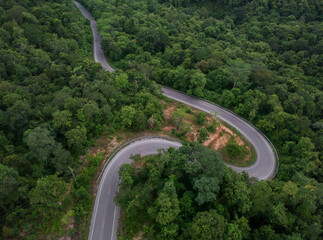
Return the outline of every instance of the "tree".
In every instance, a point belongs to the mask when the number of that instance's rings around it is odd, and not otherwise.
[[[225,107],[230,108],[236,104],[236,98],[232,91],[226,90],[225,89],[222,93],[221,98],[221,104]]]
[[[229,169],[228,168],[224,177],[223,182],[224,183],[221,187],[221,191],[223,195],[222,201],[226,201],[226,204],[231,212],[237,212],[245,215],[245,214],[249,213],[250,210],[252,206],[251,197],[251,190],[248,186],[245,180],[244,176],[238,174]]]
[[[297,114],[300,116],[304,115],[303,114],[304,108],[306,104],[306,103],[303,97],[298,95],[299,94],[294,93],[289,95],[287,100],[284,103],[284,108],[286,112],[293,114]]]
[[[244,88],[248,86],[248,79],[251,72],[251,68],[249,64],[245,63],[240,59],[239,58],[235,60],[229,62],[229,64],[225,69],[224,67],[224,72],[226,73],[228,77],[227,80],[234,84],[233,85],[232,88],[238,87],[239,88]]]
[[[49,70],[51,61],[49,56],[44,50],[40,49],[35,49],[32,51],[32,55],[28,62],[32,73],[36,75],[40,74],[45,68]]]
[[[35,188],[31,189],[28,196],[32,207],[36,210],[39,215],[45,217],[48,221],[54,213],[61,209],[64,200],[66,196],[67,188],[68,184],[58,178],[57,175],[51,175],[38,179]]]
[[[15,170],[4,165],[0,163],[0,205],[6,212],[7,210],[6,205],[10,204],[17,200],[19,196],[19,189],[18,191],[19,183],[18,174]]]
[[[14,6],[10,9],[6,11],[6,14],[12,18],[14,20],[20,24],[22,24],[23,17],[23,13],[27,11],[26,10],[23,6],[17,5]]]
[[[137,33],[138,29],[138,26],[135,18],[131,18],[127,20],[124,25],[124,31],[129,34],[133,34]]]
[[[134,127],[136,131],[141,131],[145,129],[146,129],[147,125],[147,119],[145,114],[141,111],[137,111],[136,115],[134,119],[133,127]]]
[[[226,222],[225,218],[217,213],[216,210],[212,209],[210,211],[206,212],[199,212],[196,216],[193,221],[193,224],[187,230],[191,239],[203,239],[207,240],[216,239],[222,239],[225,232],[225,226]]]
[[[271,225],[264,225],[257,229],[253,235],[255,240],[270,240],[275,238],[276,236],[275,231],[269,226]]]
[[[69,130],[71,131],[66,132],[65,136],[67,140],[67,143],[71,150],[76,154],[80,154],[83,150],[87,143],[87,141],[86,128],[82,127],[78,127],[76,128]]]
[[[125,128],[131,127],[133,124],[134,120],[135,121],[134,117],[135,118],[137,112],[136,111],[132,106],[124,106],[121,110],[121,116],[120,114],[121,122],[122,126]]]
[[[100,110],[97,103],[91,100],[89,102],[84,105],[82,109],[82,113],[83,113],[85,117],[88,122],[97,121],[99,120],[100,112]]]
[[[155,221],[161,225],[166,225],[172,222],[176,219],[180,212],[179,203],[177,196],[176,190],[174,184],[174,182],[170,180],[166,182],[163,188],[159,194],[158,197],[154,203],[155,207],[148,210],[149,213],[153,219],[157,219]]]
[[[193,188],[198,191],[198,194],[196,198],[195,197],[196,202],[200,205],[216,200],[218,191],[220,190],[219,186],[220,182],[221,179],[213,177],[209,177],[203,176],[199,178],[194,182]]]
[[[275,79],[273,72],[267,69],[266,68],[266,67],[258,65],[256,65],[252,67],[252,68],[250,76],[250,80],[255,86],[259,86],[264,87],[273,83]]]
[[[251,120],[255,119],[256,115],[257,117],[258,112],[261,112],[263,106],[265,101],[266,101],[266,95],[257,90],[249,90],[246,92],[239,98],[241,102],[235,109],[235,111],[239,114],[248,118]]]
[[[124,73],[120,73],[116,78],[116,86],[121,89],[126,90],[128,89],[129,84],[128,79],[128,75]]]
[[[12,130],[16,132],[22,132],[27,124],[29,120],[29,118],[31,114],[31,110],[30,106],[28,102],[22,101],[16,101],[14,105],[8,108],[5,113],[6,125]]]
[[[199,71],[196,71],[192,70],[189,77],[190,85],[189,84],[189,89],[187,92],[188,94],[192,94],[201,97],[203,96],[203,90],[207,81],[204,74],[198,70]]]
[[[142,45],[145,51],[162,52],[165,48],[169,41],[169,37],[167,33],[160,27],[154,29],[150,28],[140,28],[140,30],[138,34],[138,38],[137,40],[140,45]]]
[[[134,171],[135,169],[129,164],[123,164],[120,168],[118,174],[119,172],[119,178],[121,179],[121,183],[120,185],[121,189],[128,189],[132,186],[133,182]]]
[[[184,169],[186,173],[190,177],[193,189],[197,191],[197,195],[195,201],[200,205],[213,201],[217,198],[217,194],[220,189],[220,185],[224,174],[224,166],[220,156],[213,150],[205,149],[203,145],[198,144],[194,144],[187,147],[182,147],[180,150],[181,153],[186,155],[187,153],[189,159],[184,165]]]
[[[187,114],[186,116],[185,110],[180,108],[175,111],[171,113],[171,118],[172,122],[175,126],[178,131],[181,127],[182,127],[184,122],[184,118],[186,118]]]
[[[41,126],[34,129],[26,130],[24,140],[30,151],[30,155],[45,166],[47,170],[48,169],[54,169],[59,172],[65,172],[72,160],[70,153],[64,149],[61,143],[56,142],[51,132],[46,128]]]
[[[226,239],[231,240],[238,239],[236,240],[241,240],[243,239],[242,234],[242,232],[240,230],[238,225],[230,223],[229,225],[228,223],[227,231],[225,235],[226,235]]]
[[[72,121],[72,115],[68,110],[64,110],[62,111],[58,111],[54,112],[52,116],[53,116],[53,128],[56,130],[61,130],[62,134],[63,133],[71,127]]]
[[[56,172],[61,173],[66,173],[71,164],[73,159],[72,158],[70,152],[68,151],[59,143],[60,144],[57,144],[52,153],[53,155],[51,162]]]
[[[251,192],[252,190],[251,197],[252,203],[251,214],[253,216],[257,216],[257,215],[261,216],[265,216],[266,213],[268,208],[269,208],[272,203],[271,199],[273,194],[272,191],[271,187],[264,181],[254,183],[251,187]]]
[[[31,152],[32,156],[36,158],[38,160],[43,163],[47,163],[50,159],[50,155],[55,147],[57,146],[57,143],[49,130],[45,128],[41,127],[37,127],[37,128],[30,130],[26,131],[24,135],[25,135],[24,139]]]

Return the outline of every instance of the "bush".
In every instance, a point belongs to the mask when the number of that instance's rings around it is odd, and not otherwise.
[[[246,149],[242,146],[238,145],[232,137],[229,142],[225,148],[225,153],[231,157],[243,157],[247,155],[248,153],[247,149]]]
[[[10,227],[3,226],[2,229],[2,237],[5,239],[13,236],[14,232],[13,229],[9,228]]]
[[[211,124],[206,127],[209,132],[215,133],[217,128],[218,127],[214,124]]]
[[[198,139],[200,143],[202,143],[206,141],[209,137],[209,133],[207,129],[204,127],[198,130],[199,134]]]
[[[206,116],[205,112],[201,112],[201,111],[197,113],[196,118],[197,123],[202,126],[203,125],[205,124],[206,120]]]

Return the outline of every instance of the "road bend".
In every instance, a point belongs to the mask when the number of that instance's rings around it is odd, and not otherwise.
[[[114,200],[115,195],[118,190],[119,179],[118,170],[122,164],[131,162],[130,156],[133,154],[139,154],[143,156],[151,155],[157,153],[158,149],[166,149],[170,147],[179,148],[181,143],[161,138],[148,138],[142,139],[131,143],[116,154],[106,168],[101,179],[95,202],[90,229],[89,240],[113,240],[117,239],[117,235],[118,221],[120,212],[119,208],[115,205]],[[227,165],[239,173],[244,171],[248,173],[250,177],[255,177],[261,180],[267,180],[273,178],[275,173],[276,163],[275,152],[268,140],[252,125],[245,120],[235,114],[220,107],[203,100],[192,97],[180,92],[167,88],[163,87],[162,90],[165,96],[196,108],[208,113],[217,113],[218,117],[238,130],[253,146],[257,154],[256,162],[251,167],[239,167]],[[77,1],[72,0],[82,13],[84,17],[90,21],[93,37],[94,60],[102,65],[109,73],[115,70],[108,64],[101,46],[101,37],[98,32],[96,26],[96,21],[88,11]]]

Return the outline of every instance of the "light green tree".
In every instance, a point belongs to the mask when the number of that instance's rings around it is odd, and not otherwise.
[[[57,211],[62,208],[63,201],[66,197],[67,187],[69,185],[57,177],[57,175],[51,175],[38,179],[35,188],[31,189],[28,196],[32,206],[37,212],[41,217],[45,217],[46,219],[50,219],[52,215]]]
[[[228,81],[229,81],[233,84],[232,87],[233,88],[237,87],[239,88],[244,87],[248,85],[248,79],[251,72],[251,67],[249,64],[245,63],[240,59],[239,58],[229,62],[229,64],[224,68],[224,72],[226,73],[228,77]]]

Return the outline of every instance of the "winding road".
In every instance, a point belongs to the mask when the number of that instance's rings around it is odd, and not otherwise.
[[[133,154],[141,154],[142,156],[156,154],[158,149],[166,149],[170,147],[178,148],[182,143],[162,138],[151,138],[147,137],[133,142],[121,150],[113,157],[103,173],[97,194],[91,222],[89,240],[113,240],[117,239],[116,233],[118,227],[119,209],[114,203],[115,194],[118,190],[118,186],[119,180],[118,171],[121,165],[130,162],[130,156]],[[243,167],[229,166],[238,172],[246,171],[250,177],[255,177],[259,179],[267,180],[274,177],[276,166],[275,150],[272,146],[267,138],[262,134],[250,123],[233,113],[219,106],[210,103],[201,99],[195,98],[169,88],[162,87],[163,95],[206,112],[211,113],[217,112],[219,118],[236,128],[239,132],[245,136],[255,148],[257,155],[257,160],[251,167]],[[73,0],[74,4],[79,8],[83,16],[90,20],[93,35],[94,61],[101,63],[104,68],[108,71],[113,72],[114,70],[107,62],[103,51],[100,44],[101,38],[96,28],[96,21],[86,9],[80,4]]]

